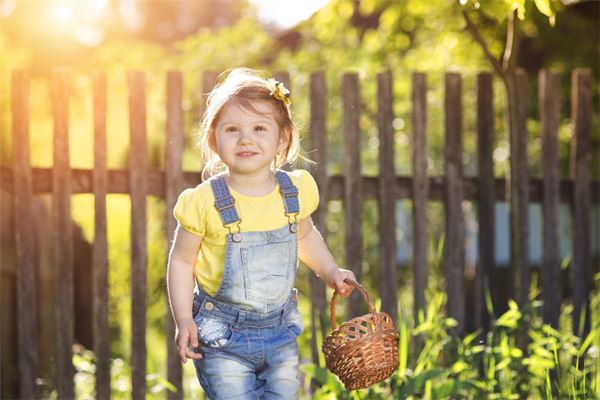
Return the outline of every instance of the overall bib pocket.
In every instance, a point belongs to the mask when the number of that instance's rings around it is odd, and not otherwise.
[[[290,270],[290,250],[292,243],[289,241],[279,243],[273,243],[263,246],[250,247],[241,249],[242,268],[244,273],[244,282],[246,299],[261,302],[272,303],[280,301],[289,294],[292,288],[292,283],[293,274]]]

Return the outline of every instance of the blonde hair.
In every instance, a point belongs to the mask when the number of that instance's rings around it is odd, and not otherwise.
[[[226,167],[218,155],[213,149],[216,144],[216,126],[222,110],[226,105],[235,103],[255,113],[260,114],[255,104],[258,100],[272,105],[274,112],[274,117],[279,129],[280,138],[286,145],[283,151],[277,154],[274,161],[274,166],[278,169],[287,163],[292,164],[296,161],[299,155],[299,131],[292,117],[289,103],[274,97],[266,79],[253,70],[246,68],[237,68],[220,74],[217,80],[217,84],[208,96],[205,110],[201,124],[199,146],[205,163],[202,173],[202,178],[206,179]]]

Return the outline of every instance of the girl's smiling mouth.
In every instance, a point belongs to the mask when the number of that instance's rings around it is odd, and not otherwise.
[[[236,153],[236,156],[241,157],[243,157],[248,158],[256,155],[259,154],[255,152],[243,151],[245,152],[240,152]]]

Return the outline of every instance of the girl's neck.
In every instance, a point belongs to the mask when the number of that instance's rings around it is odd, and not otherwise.
[[[265,171],[261,171],[251,175],[243,174],[245,175],[233,173],[229,171],[226,176],[226,181],[229,186],[237,192],[247,196],[257,197],[266,195],[272,192],[277,183],[275,175],[272,170],[269,169]]]

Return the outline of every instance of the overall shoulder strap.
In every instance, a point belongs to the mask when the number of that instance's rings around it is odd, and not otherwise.
[[[226,226],[233,223],[241,221],[239,216],[235,207],[235,200],[231,194],[225,180],[224,175],[218,175],[210,180],[211,187],[215,200],[214,206],[219,213],[224,225]]]
[[[286,215],[295,214],[299,214],[299,208],[298,191],[297,187],[293,184],[291,179],[287,173],[281,170],[276,170],[276,177],[278,181],[282,197],[283,197]]]

